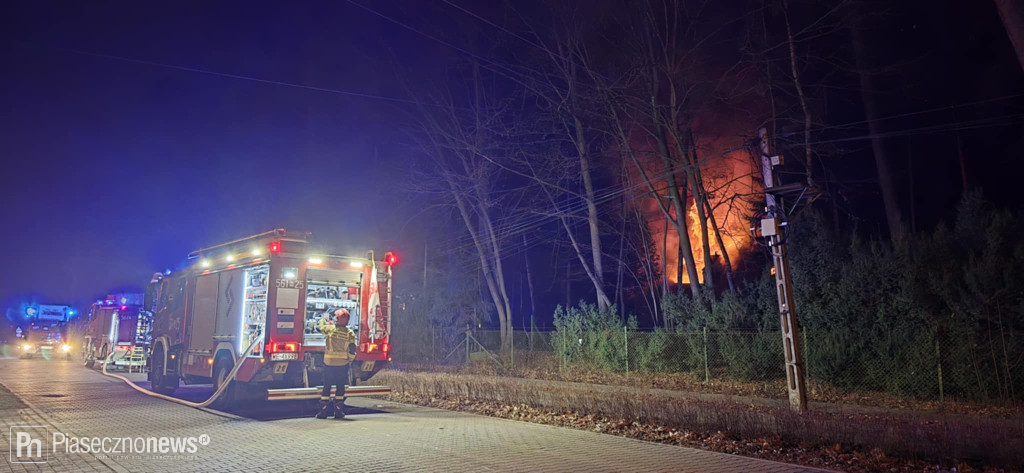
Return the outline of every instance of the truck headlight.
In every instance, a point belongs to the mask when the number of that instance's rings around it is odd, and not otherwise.
[[[71,346],[67,344],[63,344],[60,349],[64,352],[68,352],[71,350]]]
[[[27,351],[31,349],[32,346],[29,344],[24,344],[23,347],[23,349]]]

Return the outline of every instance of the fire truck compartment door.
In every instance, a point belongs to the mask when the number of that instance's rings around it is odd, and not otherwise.
[[[189,339],[189,350],[199,350],[209,352],[213,346],[213,338],[217,312],[218,297],[217,292],[219,284],[219,273],[198,276],[196,283],[191,318],[191,335]]]
[[[244,296],[243,291],[243,269],[234,269],[219,273],[218,296],[215,327],[215,335],[221,340],[232,340],[237,338],[241,329],[242,304]]]

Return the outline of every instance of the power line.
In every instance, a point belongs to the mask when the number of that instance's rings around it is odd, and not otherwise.
[[[1002,96],[979,100],[978,101],[952,105],[923,110],[908,112],[877,118],[870,120],[864,120],[835,125],[829,125],[813,128],[812,131],[820,131],[834,129],[848,128],[857,125],[865,124],[871,121],[881,121],[943,111],[1000,101],[1015,99],[1024,97],[1024,94],[1013,94]]]
[[[59,47],[53,47],[53,49],[76,54],[133,63],[170,69],[254,82],[336,94],[369,99],[424,106],[438,107],[439,105],[426,103],[402,98],[336,89],[288,82],[204,69],[120,56]]]

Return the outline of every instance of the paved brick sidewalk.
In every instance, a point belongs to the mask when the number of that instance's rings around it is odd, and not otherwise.
[[[622,437],[373,400],[358,400],[352,404],[366,408],[344,421],[321,421],[299,415],[294,405],[259,409],[260,414],[251,418],[205,412],[136,393],[121,382],[69,362],[37,360],[0,360],[0,382],[31,406],[26,415],[40,415],[51,429],[78,436],[119,437],[196,437],[207,433],[211,444],[200,447],[194,459],[109,458],[99,462],[94,456],[53,454],[44,468],[7,464],[10,471],[78,471],[83,470],[204,472],[263,471],[546,471],[791,472],[825,471],[763,460],[628,439]]]

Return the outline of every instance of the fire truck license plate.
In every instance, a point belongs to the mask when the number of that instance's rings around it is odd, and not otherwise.
[[[363,362],[362,367],[362,371],[364,371],[368,372],[373,370],[375,362],[374,360],[368,360]]]
[[[287,372],[288,363],[284,362],[277,362],[279,363],[275,363],[273,370],[274,374],[283,374]]]

